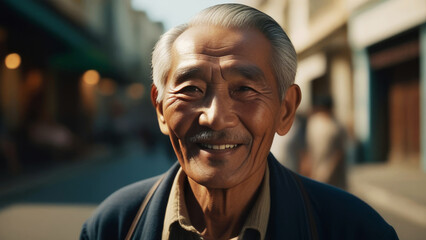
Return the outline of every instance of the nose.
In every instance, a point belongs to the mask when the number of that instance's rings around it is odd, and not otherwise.
[[[233,108],[232,100],[228,93],[223,93],[219,94],[212,94],[212,95],[205,108],[203,108],[202,112],[199,117],[199,125],[204,126],[216,131],[223,130],[223,129],[235,127],[238,123],[238,117],[236,113]]]

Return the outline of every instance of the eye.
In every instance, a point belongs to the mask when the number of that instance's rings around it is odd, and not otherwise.
[[[204,94],[204,93],[203,89],[194,85],[187,85],[179,90],[178,92],[180,95],[180,96],[189,100],[190,99],[197,99],[201,98]]]
[[[250,87],[246,86],[241,86],[237,88],[236,91],[237,92],[241,92],[254,91],[254,89]]]
[[[203,91],[199,88],[195,86],[187,86],[183,88],[182,88],[180,92],[185,93],[203,93]]]
[[[256,96],[258,93],[255,88],[250,87],[246,85],[241,85],[239,86],[235,86],[234,90],[230,93],[232,94],[234,98],[238,99],[242,99],[246,100],[248,98]]]

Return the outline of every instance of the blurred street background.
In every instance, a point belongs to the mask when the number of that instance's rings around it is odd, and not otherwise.
[[[151,82],[150,58],[153,46],[164,31],[187,20],[199,10],[217,3],[234,1],[98,0],[0,0],[0,239],[78,239],[81,226],[100,202],[121,186],[165,172],[175,161],[168,138],[160,133],[149,95]],[[426,233],[426,0],[239,0],[267,13],[279,22],[290,36],[298,54],[299,63],[296,82],[302,89],[303,99],[293,128],[285,137],[275,137],[272,151],[279,161],[294,171],[348,190],[374,207],[396,230],[401,240],[425,239]],[[319,158],[324,151],[334,157]]]

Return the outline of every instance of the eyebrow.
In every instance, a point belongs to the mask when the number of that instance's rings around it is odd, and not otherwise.
[[[201,77],[203,74],[203,70],[201,67],[191,66],[187,66],[189,67],[185,67],[177,69],[174,74],[174,78],[176,81],[176,83],[181,83],[187,80],[192,78]]]
[[[264,80],[265,78],[264,72],[258,67],[253,65],[236,65],[230,67],[223,72],[227,73],[236,74],[243,76],[243,77],[253,81],[260,80]]]
[[[230,74],[234,74],[242,76],[247,79],[253,81],[263,81],[265,78],[264,72],[258,67],[254,65],[235,65],[227,67],[222,71],[224,75]],[[173,77],[177,84],[184,82],[192,78],[203,78],[203,76],[207,74],[205,69],[199,66],[186,66],[177,69],[173,75]]]

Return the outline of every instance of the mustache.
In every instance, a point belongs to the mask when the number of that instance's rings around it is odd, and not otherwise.
[[[189,142],[194,143],[204,142],[211,141],[218,141],[244,143],[249,143],[251,138],[252,137],[245,135],[247,134],[242,134],[239,132],[232,131],[226,130],[217,131],[211,130],[203,130],[194,134],[193,136],[189,137]]]

